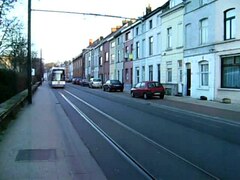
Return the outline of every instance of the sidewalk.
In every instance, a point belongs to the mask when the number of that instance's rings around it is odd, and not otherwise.
[[[227,110],[231,111],[240,112],[240,104],[233,103],[229,104],[224,103],[216,101],[202,100],[194,98],[193,98],[186,96],[165,96],[165,99],[173,101],[181,102],[186,103],[194,104],[204,106],[220,109]]]
[[[0,135],[0,179],[8,180],[27,179],[64,179],[78,179],[85,180],[106,179],[103,173],[80,138],[53,94],[48,88],[47,83],[45,83],[39,87],[33,97],[33,105],[27,105],[18,113],[17,118],[9,126],[4,135]]]

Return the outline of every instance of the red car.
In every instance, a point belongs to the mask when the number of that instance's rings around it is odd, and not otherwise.
[[[161,100],[162,99],[163,99],[165,94],[165,90],[162,84],[156,81],[144,81],[139,83],[137,83],[133,88],[132,87],[130,92],[132,97],[144,97],[142,98],[146,99],[150,98],[154,96],[159,96]]]

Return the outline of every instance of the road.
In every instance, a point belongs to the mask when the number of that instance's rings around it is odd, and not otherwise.
[[[172,103],[167,100],[151,99],[147,101],[139,98],[132,98],[129,94],[118,92],[104,92],[100,89],[93,89],[69,84],[63,89],[52,89],[70,120],[73,125],[93,156],[104,172],[108,179],[240,179],[240,125],[226,120],[217,119],[213,117],[193,113],[169,106]]]

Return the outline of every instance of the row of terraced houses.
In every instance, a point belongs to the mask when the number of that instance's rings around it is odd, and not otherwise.
[[[109,79],[118,79],[124,83],[125,89],[129,89],[135,84],[141,81],[148,80],[153,80],[161,82],[166,87],[166,93],[170,95],[177,95],[190,96],[194,98],[206,97],[209,100],[217,100],[221,101],[224,98],[230,98],[232,102],[240,103],[240,4],[238,0],[171,0],[152,11],[150,6],[146,8],[146,14],[135,21],[124,22],[123,25],[112,29],[112,31],[108,36],[100,38],[92,42],[82,51],[80,55],[73,59],[73,76],[85,78],[96,77],[101,78],[103,82]]]

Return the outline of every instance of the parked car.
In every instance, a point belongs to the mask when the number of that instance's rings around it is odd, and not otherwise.
[[[103,85],[103,91],[109,91],[107,92],[114,91],[118,91],[118,90],[122,92],[123,92],[124,87],[123,83],[122,83],[118,80],[107,80]]]
[[[82,86],[89,86],[89,83],[87,79],[83,79],[78,83]]]
[[[150,98],[154,96],[159,96],[161,100],[162,99],[163,99],[165,94],[165,90],[162,84],[156,81],[144,81],[139,83],[138,83],[132,88],[131,88],[130,92],[132,97],[144,97],[142,98],[146,99]]]
[[[102,88],[102,80],[99,78],[91,78],[89,84],[89,88]]]
[[[73,78],[72,81],[73,84],[76,84],[77,78]]]

